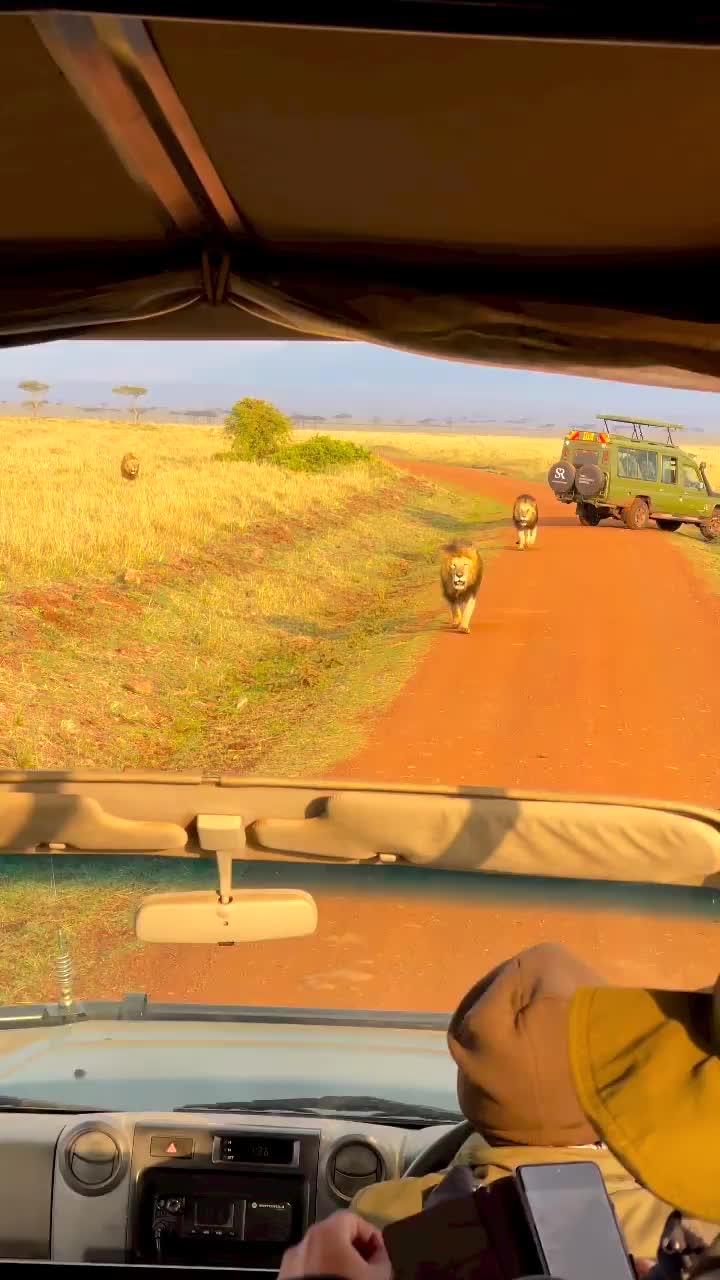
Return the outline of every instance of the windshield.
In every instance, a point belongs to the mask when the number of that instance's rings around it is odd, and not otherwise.
[[[5,482],[0,506],[2,778],[9,809],[0,861],[0,1057],[5,1098],[81,1106],[247,1103],[274,1108],[413,1115],[419,1124],[459,1112],[443,1028],[464,992],[495,965],[533,942],[562,941],[612,982],[701,987],[713,982],[720,901],[712,816],[702,816],[703,871],[683,874],[684,836],[639,836],[626,810],[615,841],[598,818],[579,856],[564,826],[536,839],[514,821],[513,847],[493,836],[490,862],[458,863],[458,838],[438,832],[445,819],[335,818],[322,807],[335,782],[431,794],[433,789],[661,801],[678,812],[719,805],[715,728],[720,712],[715,641],[720,613],[720,509],[701,483],[702,461],[712,490],[720,454],[708,395],[448,363],[357,344],[65,342],[0,352]],[[221,812],[249,827],[230,870],[234,892],[301,890],[317,907],[316,928],[283,934],[279,914],[231,947],[198,939],[175,912],[166,941],[137,936],[137,910],[153,895],[202,895],[216,903],[221,871],[199,815]],[[658,467],[659,451],[609,435],[567,451],[571,426],[620,398],[649,417],[685,423],[682,467]],[[71,793],[91,806],[57,814],[21,805],[42,793],[50,801]],[[264,783],[249,799],[241,791],[191,790],[230,776]],[[412,1086],[402,1065],[401,1033],[414,1036]],[[27,1056],[20,1037],[42,1025],[43,1051]],[[328,1066],[340,1042],[349,1049],[341,1082]],[[166,823],[166,843],[153,840],[132,824]],[[292,799],[298,784],[311,784],[317,799]],[[641,844],[646,870],[632,870]]]

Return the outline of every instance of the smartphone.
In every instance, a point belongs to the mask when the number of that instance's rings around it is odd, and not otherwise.
[[[635,1274],[600,1170],[594,1162],[571,1162],[517,1166],[516,1179],[544,1273],[565,1280],[635,1280]]]

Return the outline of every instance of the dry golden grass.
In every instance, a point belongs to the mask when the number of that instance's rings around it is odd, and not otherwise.
[[[380,469],[362,465],[340,469],[332,479],[239,462],[221,463],[213,456],[228,448],[222,429],[189,426],[41,420],[31,423],[9,419],[0,422],[4,446],[4,480],[0,494],[0,585],[114,575],[127,568],[177,560],[227,534],[244,531],[258,523],[343,508],[354,496],[371,496],[390,482]],[[140,478],[131,484],[120,478],[120,460],[129,449],[140,457]]]

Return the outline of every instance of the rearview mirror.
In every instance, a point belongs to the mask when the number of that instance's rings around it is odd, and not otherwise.
[[[234,891],[231,901],[222,904],[216,892],[203,891],[170,893],[149,895],[141,901],[135,916],[135,935],[142,942],[185,944],[228,944],[300,937],[315,933],[318,920],[317,906],[312,896],[304,891],[291,889],[247,889]]]

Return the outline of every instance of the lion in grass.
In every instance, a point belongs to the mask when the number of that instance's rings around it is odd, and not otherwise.
[[[476,604],[476,597],[483,578],[483,563],[477,548],[470,542],[462,540],[450,543],[442,549],[441,566],[441,582],[443,594],[451,609],[453,627],[463,634],[469,633],[470,623]]]
[[[535,498],[528,494],[522,494],[515,501],[512,513],[512,520],[517,533],[517,545],[520,550],[535,546],[539,517],[538,505]]]
[[[139,474],[140,464],[138,457],[131,452],[127,452],[122,458],[120,467],[122,478],[126,480],[136,480]]]

